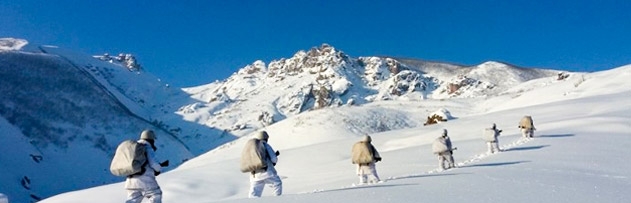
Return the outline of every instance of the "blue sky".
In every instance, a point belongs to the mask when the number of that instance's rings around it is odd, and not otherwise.
[[[49,44],[68,48],[88,54],[117,53],[123,52],[135,54],[140,63],[151,73],[174,85],[183,87],[199,85],[227,78],[239,69],[257,60],[268,63],[272,60],[291,57],[296,52],[327,43],[353,57],[382,55],[475,65],[490,60],[501,61],[524,67],[557,69],[572,71],[596,71],[631,64],[631,0],[580,1],[570,0],[546,1],[519,0],[437,1],[332,1],[326,0],[312,1],[238,1],[82,1],[68,0],[50,1],[30,0],[0,1],[0,37],[23,38],[34,44]]]

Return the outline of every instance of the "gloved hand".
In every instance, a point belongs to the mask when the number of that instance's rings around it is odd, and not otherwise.
[[[281,153],[277,150],[275,153],[276,156],[279,156],[280,154]]]
[[[274,167],[275,165],[276,167],[276,163],[272,163]]]
[[[382,158],[381,157],[377,157],[376,159],[375,157],[376,162],[378,162],[382,160]]]
[[[159,171],[154,171],[154,176],[156,176],[160,175],[161,172]]]
[[[161,163],[160,162],[160,166],[165,167],[169,166],[169,160],[167,160]]]
[[[500,130],[498,132],[500,133],[504,130]]]

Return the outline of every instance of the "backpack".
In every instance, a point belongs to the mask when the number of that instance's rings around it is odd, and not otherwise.
[[[118,145],[110,166],[110,171],[113,175],[125,177],[128,176],[140,174],[143,174],[145,170],[145,166],[147,165],[146,147],[144,145],[132,140],[126,140]]]
[[[258,170],[265,169],[267,168],[267,161],[269,158],[265,144],[261,140],[255,139],[249,139],[246,143],[242,151],[241,157],[240,168],[241,172],[246,173],[250,172],[254,172]]]
[[[353,145],[352,150],[352,163],[355,164],[368,164],[374,161],[373,152],[371,144],[367,142],[358,142]]]
[[[496,130],[491,128],[485,128],[483,132],[483,140],[487,141],[488,142],[496,141],[497,138],[496,134]]]
[[[519,127],[527,129],[534,129],[534,125],[531,116],[525,116],[520,120]]]
[[[436,154],[442,153],[445,152],[453,150],[451,148],[450,140],[448,145],[447,142],[448,142],[447,138],[439,137],[432,143],[432,152]]]

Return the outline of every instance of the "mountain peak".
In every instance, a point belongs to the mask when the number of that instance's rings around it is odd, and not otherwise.
[[[335,54],[339,52],[332,46],[326,43],[324,43],[318,47],[313,47],[306,53],[311,56],[320,55]]]
[[[487,61],[477,66],[477,67],[484,68],[492,68],[505,67],[507,66],[512,67],[512,66],[501,62],[493,61]]]
[[[6,51],[19,50],[23,47],[28,44],[28,41],[23,39],[11,38],[0,38],[0,51]]]
[[[118,56],[111,56],[107,53],[104,53],[106,54],[93,56],[94,58],[114,64],[117,64],[125,67],[130,71],[135,72],[139,72],[143,69],[142,67],[137,61],[134,55],[127,53],[119,53]]]

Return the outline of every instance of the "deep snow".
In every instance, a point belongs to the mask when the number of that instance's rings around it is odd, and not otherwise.
[[[238,158],[243,144],[250,136],[243,137],[193,159],[157,178],[164,192],[164,202],[412,202],[627,202],[631,197],[627,190],[631,187],[631,164],[627,148],[631,143],[631,65],[594,73],[573,74],[565,80],[548,77],[522,83],[496,97],[440,100],[381,101],[361,106],[344,106],[311,111],[287,119],[265,128],[271,135],[269,143],[281,153],[277,169],[283,178],[284,196],[271,197],[269,187],[264,192],[264,198],[247,200],[248,176],[238,171]],[[350,147],[365,133],[370,134],[384,161],[376,164],[379,175],[387,182],[371,185],[353,186],[357,179],[350,161]],[[45,203],[100,202],[124,202],[125,192],[121,183],[117,183],[58,195],[41,201]],[[440,133],[443,128],[448,130],[454,144],[458,148],[454,156],[459,168],[443,171],[437,171],[437,159],[431,152],[431,143]],[[504,130],[500,138],[500,147],[505,151],[495,154],[486,154],[486,145],[481,138],[483,129],[493,124]],[[532,115],[537,130],[533,139],[522,139],[516,125],[523,115]],[[426,126],[422,125],[426,116],[440,108],[448,109],[455,118],[447,122]],[[380,133],[383,126],[399,126],[399,128]]]

